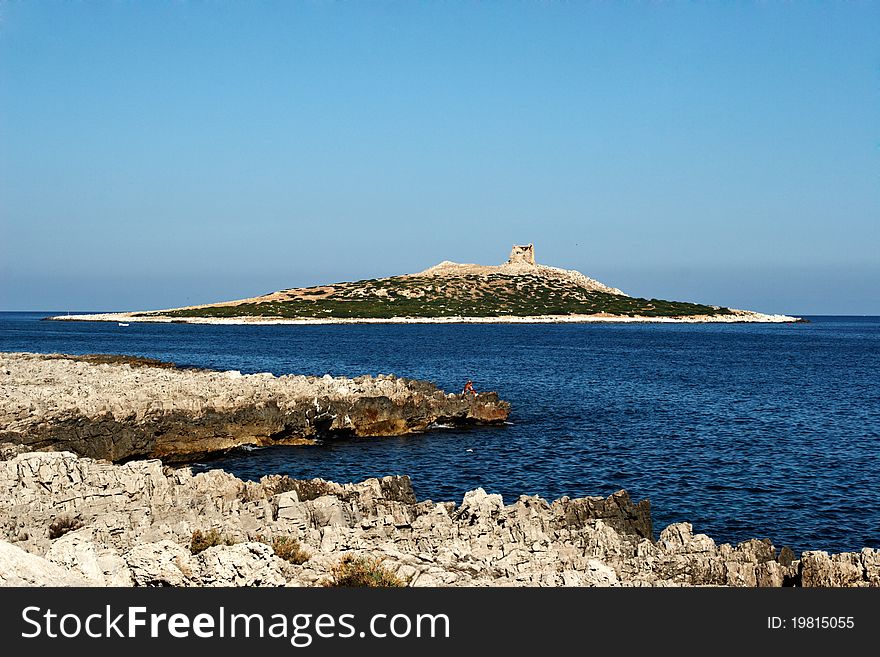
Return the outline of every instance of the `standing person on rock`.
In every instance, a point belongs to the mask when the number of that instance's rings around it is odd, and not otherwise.
[[[471,380],[467,380],[462,393],[463,396],[470,393],[475,396],[477,395]]]

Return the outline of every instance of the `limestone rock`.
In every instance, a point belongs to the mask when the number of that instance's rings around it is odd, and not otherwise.
[[[200,584],[207,586],[282,586],[286,584],[286,579],[283,573],[283,561],[276,557],[268,545],[256,542],[250,542],[227,546],[219,546],[211,548],[199,554],[197,560],[200,567]]]
[[[124,559],[109,548],[100,548],[90,541],[83,539],[78,533],[71,533],[53,541],[45,559],[87,580],[93,586],[132,586],[133,581]]]
[[[72,451],[83,456],[119,461],[139,457],[159,457],[167,461],[191,460],[244,445],[300,444],[339,434],[365,436],[400,435],[424,430],[439,419],[457,424],[500,423],[507,419],[511,406],[490,392],[477,395],[447,395],[428,382],[390,377],[360,377],[356,379],[219,372],[176,368],[164,363],[120,356],[63,356],[0,352],[0,401],[0,460],[8,460],[24,450]]]
[[[684,522],[665,527],[654,542],[648,502],[633,503],[623,490],[606,498],[561,499],[550,503],[537,496],[523,496],[507,506],[501,497],[479,489],[466,493],[460,503],[416,501],[408,477],[388,477],[350,484],[266,476],[260,483],[244,482],[220,470],[193,475],[188,468],[170,469],[155,459],[118,465],[61,452],[33,452],[0,463],[0,584],[58,584],[130,586],[316,586],[330,579],[334,567],[346,553],[377,559],[411,586],[880,586],[880,553],[871,549],[836,555],[808,551],[798,562],[788,549],[778,555],[768,540],[719,545]],[[306,560],[299,565],[275,556],[271,544],[275,538],[298,542]],[[193,556],[189,545],[194,532],[215,533],[219,544]],[[59,517],[76,518],[81,527],[50,539],[49,526]]]
[[[868,585],[872,582],[867,576],[863,558],[876,566],[873,573],[875,586],[877,585],[876,554],[872,549],[859,553],[847,553],[831,555],[823,551],[813,551],[805,552],[802,556],[800,565],[801,571],[801,582],[803,587],[847,587]]]
[[[0,541],[0,586],[85,586],[94,585],[89,580],[43,558],[25,551],[20,548],[5,541]]]
[[[189,551],[168,539],[155,543],[148,543],[137,545],[124,555],[125,562],[130,570],[134,586],[184,586],[195,582],[196,571],[196,565]]]

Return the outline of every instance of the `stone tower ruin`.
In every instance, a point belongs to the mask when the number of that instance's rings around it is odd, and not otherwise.
[[[531,266],[536,266],[533,243],[526,245],[513,245],[507,264],[525,264]]]

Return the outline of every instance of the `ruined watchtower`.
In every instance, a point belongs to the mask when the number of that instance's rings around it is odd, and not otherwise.
[[[507,264],[523,264],[531,266],[536,266],[533,243],[526,245],[513,245]]]

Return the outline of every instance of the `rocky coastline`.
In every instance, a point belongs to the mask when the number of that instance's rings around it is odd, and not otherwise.
[[[330,583],[346,558],[381,564],[392,581],[411,586],[820,586],[849,587],[880,586],[880,551],[871,549],[832,555],[816,550],[797,556],[785,547],[778,551],[767,539],[720,545],[685,522],[671,525],[655,535],[649,501],[633,502],[624,490],[607,497],[548,500],[524,495],[510,505],[481,489],[466,493],[460,503],[419,501],[407,476],[393,476],[350,484],[272,476],[250,483],[218,470],[199,473],[169,464],[242,445],[304,442],[338,434],[387,435],[424,430],[434,422],[495,423],[506,420],[511,407],[494,393],[466,396],[443,393],[431,384],[388,376],[354,378],[255,375],[180,368],[138,357],[74,356],[5,353],[0,362],[0,586],[318,586]]]
[[[880,551],[868,549],[853,553],[804,552],[798,559],[789,549],[776,550],[769,540],[750,540],[738,545],[719,545],[684,522],[668,526],[655,541],[649,502],[634,503],[623,490],[610,496],[550,501],[524,495],[510,505],[480,489],[466,493],[461,503],[417,501],[408,477],[388,477],[351,484],[270,476],[255,484],[216,470],[193,475],[189,468],[171,468],[154,459],[115,464],[60,452],[32,452],[0,462],[0,586],[320,586],[332,581],[334,570],[346,556],[375,559],[401,583],[410,586],[628,586],[862,587],[880,585]],[[198,531],[224,537],[219,544],[195,551],[194,536]],[[301,558],[286,561],[271,545],[295,541]]]
[[[436,423],[461,425],[502,423],[509,417],[510,405],[491,392],[474,395],[446,394],[431,383],[385,375],[350,378],[339,377],[277,376],[267,373],[244,375],[239,372],[176,368],[160,362],[120,356],[76,356],[0,353],[0,444],[5,443],[16,451],[40,450],[73,452],[79,455],[119,462],[134,458],[160,458],[167,462],[191,461],[246,445],[304,444],[336,436],[392,436],[424,431]]]

